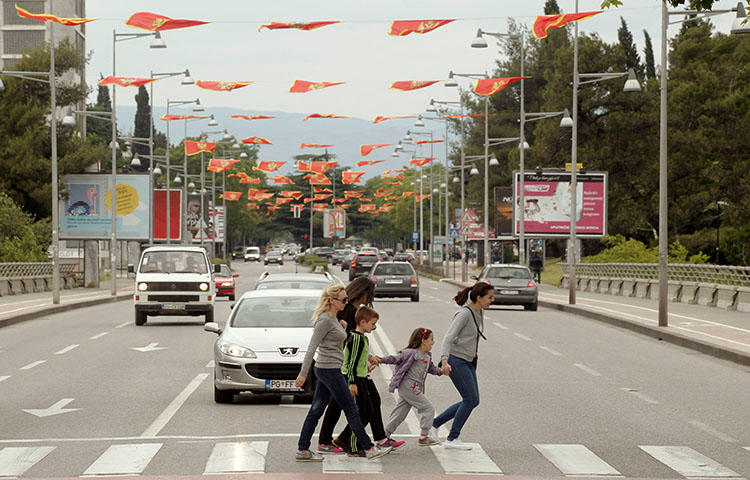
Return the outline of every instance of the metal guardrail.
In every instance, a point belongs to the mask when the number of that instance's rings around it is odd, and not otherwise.
[[[730,266],[695,264],[668,264],[668,271],[669,281],[679,283],[691,283],[709,285],[725,285],[741,287],[750,287],[750,266]],[[655,280],[659,278],[658,264],[630,263],[581,263],[576,265],[576,275],[592,278],[632,280]],[[569,276],[569,263],[559,263],[565,276]]]
[[[18,280],[43,278],[52,276],[53,268],[52,263],[42,262],[18,262],[16,263],[0,263],[0,280]],[[60,264],[59,268],[61,277],[65,277],[74,276],[77,265],[73,264]]]

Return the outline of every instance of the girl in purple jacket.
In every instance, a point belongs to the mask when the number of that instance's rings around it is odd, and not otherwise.
[[[418,328],[411,333],[407,347],[394,355],[382,357],[379,363],[395,364],[396,368],[389,386],[389,390],[392,394],[398,388],[399,398],[385,428],[385,432],[389,440],[393,433],[404,420],[412,407],[416,409],[420,419],[421,434],[417,445],[424,446],[436,445],[440,443],[438,439],[428,436],[435,414],[435,409],[425,395],[425,382],[427,374],[442,375],[442,371],[432,363],[431,354],[431,349],[434,343],[433,332],[426,328]]]

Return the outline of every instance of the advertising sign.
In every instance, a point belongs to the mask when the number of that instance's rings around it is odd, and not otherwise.
[[[524,179],[524,210],[525,234],[543,237],[568,236],[570,232],[571,201],[570,186],[571,173],[544,173],[540,175],[526,171]],[[576,234],[585,237],[599,237],[607,234],[607,174],[603,172],[589,172],[577,175],[576,216]],[[514,172],[514,217],[513,234],[517,235],[520,222],[520,176],[519,172]]]
[[[112,203],[111,174],[82,174],[80,175],[69,175],[62,178],[68,198],[59,202],[60,230],[60,239],[111,239],[112,214],[111,207]],[[148,240],[150,231],[150,177],[146,175],[127,174],[117,176],[116,203],[116,235],[119,240]]]
[[[216,242],[224,242],[225,223],[224,208],[223,206],[217,206],[215,209],[211,206],[209,209],[209,213],[212,219],[212,223],[214,226],[213,232],[216,237]]]
[[[513,190],[511,186],[494,188],[495,200],[495,230],[498,234],[498,236],[511,236],[513,233]]]
[[[167,195],[167,191],[163,189],[154,190],[154,213],[153,217],[154,223],[154,231],[153,229],[154,240],[161,241],[166,241],[167,237],[167,206],[166,201]],[[169,220],[170,225],[169,232],[171,240],[179,242],[181,240],[182,228],[182,190],[178,189],[170,189]]]
[[[201,243],[201,240],[205,241],[210,240],[213,230],[213,222],[209,212],[209,199],[207,194],[189,193],[187,196],[187,208],[185,216],[185,222],[190,241],[193,243]],[[201,203],[201,196],[204,198]]]
[[[346,234],[346,211],[342,209],[323,209],[323,225],[324,229],[323,236],[326,238],[345,238]]]

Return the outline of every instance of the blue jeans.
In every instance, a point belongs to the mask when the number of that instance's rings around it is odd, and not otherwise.
[[[314,366],[317,379],[315,391],[310,409],[304,421],[298,442],[298,450],[309,450],[311,439],[319,420],[325,411],[331,397],[340,405],[346,417],[348,424],[362,446],[366,449],[372,448],[373,444],[365,430],[360,417],[358,408],[351,393],[346,379],[339,369],[322,369]]]
[[[450,378],[462,398],[461,401],[449,407],[434,419],[433,426],[437,428],[452,419],[454,419],[447,440],[453,440],[459,437],[462,428],[474,408],[479,405],[479,393],[475,367],[472,363],[451,355],[448,360],[451,370]]]

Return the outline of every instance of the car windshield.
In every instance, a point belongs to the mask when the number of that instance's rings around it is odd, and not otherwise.
[[[250,254],[257,254],[259,253],[259,249],[257,248],[248,248],[245,253]]]
[[[383,265],[378,265],[373,273],[375,275],[399,275],[403,276],[414,275],[413,269],[410,265],[402,264],[387,264]]]
[[[233,276],[231,272],[227,266],[222,264],[220,268],[221,268],[220,272],[216,274],[216,276],[229,277]]]
[[[241,301],[234,309],[234,314],[230,325],[235,328],[289,328],[312,327],[313,323],[312,317],[318,301],[318,297],[301,297],[286,296],[280,297],[248,298]]]
[[[203,274],[208,273],[208,269],[206,259],[204,253],[197,251],[154,251],[144,253],[139,269],[139,273],[198,273]]]
[[[531,279],[529,271],[524,268],[506,267],[493,267],[488,269],[486,277],[490,278],[513,279]]]
[[[260,283],[257,287],[258,290],[273,289],[291,289],[320,290],[324,290],[331,284],[327,282],[303,281],[293,281],[285,280],[283,281],[271,281]]]
[[[277,257],[281,256],[281,253],[277,251],[272,251],[267,254],[268,257]]]

